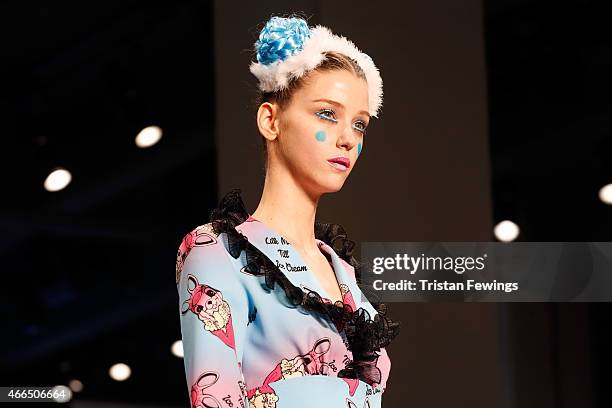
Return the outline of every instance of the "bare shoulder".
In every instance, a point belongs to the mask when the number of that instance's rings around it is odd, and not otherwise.
[[[176,283],[178,285],[183,267],[189,253],[195,248],[210,248],[214,254],[218,249],[223,249],[219,242],[219,234],[215,233],[210,222],[196,227],[184,236],[181,241],[177,251],[176,262]],[[215,250],[211,248],[219,248]]]

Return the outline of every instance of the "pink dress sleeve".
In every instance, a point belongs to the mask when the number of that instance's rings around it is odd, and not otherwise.
[[[180,311],[180,322],[184,353],[185,374],[192,407],[220,407],[224,406],[243,407],[248,406],[245,399],[246,391],[239,354],[242,353],[241,344],[245,334],[242,328],[246,326],[248,301],[245,291],[235,274],[221,243],[216,241],[216,235],[208,233],[206,226],[202,226],[187,234],[180,245],[177,256],[177,283]]]

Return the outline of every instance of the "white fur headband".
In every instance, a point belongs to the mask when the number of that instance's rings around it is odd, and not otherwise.
[[[272,92],[287,88],[292,79],[296,79],[317,67],[325,58],[323,53],[329,51],[338,52],[356,61],[365,74],[368,86],[369,114],[373,117],[377,117],[382,103],[382,81],[379,71],[370,57],[358,49],[351,41],[344,37],[335,35],[326,27],[318,25],[313,28],[309,28],[305,20],[298,18],[292,18],[272,17],[263,28],[255,45],[257,52],[257,62],[251,62],[249,71],[259,79],[259,89],[264,92]]]

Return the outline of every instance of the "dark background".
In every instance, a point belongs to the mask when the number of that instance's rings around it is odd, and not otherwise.
[[[13,1],[2,5],[3,68],[1,165],[5,192],[0,213],[2,270],[0,311],[3,325],[0,385],[56,385],[77,377],[85,386],[74,402],[100,401],[99,407],[123,403],[163,406],[188,406],[183,361],[170,353],[170,345],[181,337],[174,274],[175,254],[183,234],[208,220],[208,213],[223,192],[218,186],[215,58],[223,41],[214,38],[216,21],[213,1],[178,1],[159,6],[141,2],[46,3]],[[612,181],[612,38],[606,2],[566,1],[486,0],[481,4],[487,93],[488,145],[493,223],[509,218],[521,225],[520,241],[609,241],[612,224],[612,208],[598,201],[598,188]],[[518,407],[612,407],[607,371],[612,361],[609,304],[498,304],[504,335],[500,350],[510,350],[511,369],[500,362],[506,383],[497,401],[483,401],[481,406]],[[41,185],[52,168],[60,165],[70,169],[74,180],[65,190],[49,194]],[[148,149],[138,149],[132,140],[141,128],[154,124],[164,129],[160,143]],[[107,374],[109,366],[120,361],[131,365],[133,375],[126,382],[114,382]],[[233,26],[250,43],[253,27]],[[395,385],[411,373],[396,372]],[[479,392],[477,383],[465,393]]]

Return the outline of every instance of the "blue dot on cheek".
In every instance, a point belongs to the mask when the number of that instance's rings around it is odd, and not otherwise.
[[[317,131],[315,135],[316,140],[321,142],[326,140],[326,133],[323,131]]]
[[[358,145],[358,155],[360,155],[362,150],[362,145],[360,142]]]

